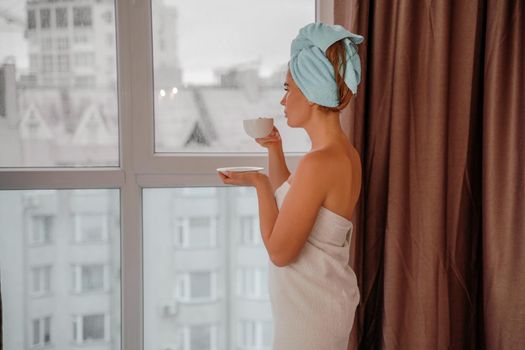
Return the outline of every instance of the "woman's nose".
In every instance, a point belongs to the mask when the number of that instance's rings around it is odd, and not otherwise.
[[[284,106],[285,106],[285,98],[284,95],[280,102],[281,105]]]

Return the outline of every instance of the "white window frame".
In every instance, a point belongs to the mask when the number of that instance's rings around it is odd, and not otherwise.
[[[116,34],[118,48],[117,57],[119,124],[119,165],[114,167],[68,168],[0,168],[0,190],[71,189],[119,189],[121,210],[121,320],[122,324],[121,339],[121,349],[132,350],[143,350],[143,317],[142,288],[143,284],[142,227],[142,189],[147,188],[202,186],[225,186],[214,169],[230,164],[240,164],[248,166],[262,166],[267,170],[267,154],[263,152],[238,154],[154,153],[154,106],[151,16],[151,0],[137,1],[115,0]],[[314,0],[316,4],[316,20],[333,24],[334,0]],[[300,158],[305,153],[295,152],[286,154],[287,165],[291,171],[295,169]]]

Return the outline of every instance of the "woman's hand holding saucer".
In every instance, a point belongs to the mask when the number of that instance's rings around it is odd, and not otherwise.
[[[219,171],[218,173],[220,177],[224,184],[236,185],[241,186],[247,186],[256,187],[258,183],[265,180],[265,178],[269,178],[264,174],[260,173],[256,171],[242,172],[237,172],[227,171],[226,174]]]

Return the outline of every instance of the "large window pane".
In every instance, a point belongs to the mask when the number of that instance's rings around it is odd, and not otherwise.
[[[114,17],[115,8],[113,0],[59,0],[55,1],[25,0],[16,1],[0,0],[0,5],[5,17],[0,19],[0,167],[37,167],[118,166],[118,118],[115,26]]]
[[[120,350],[120,207],[118,190],[29,190],[25,191],[0,191],[0,263],[1,291],[3,310],[3,342],[6,349],[27,349],[37,346],[51,345],[55,350],[68,350],[80,345],[83,349]],[[77,217],[95,212],[102,213],[106,221],[107,239],[103,241],[77,243],[73,237]],[[37,245],[33,239],[35,226],[40,226]],[[40,240],[47,235],[51,236],[51,240]],[[88,344],[97,344],[94,348]]]
[[[144,349],[172,348],[177,349],[214,349],[218,350],[237,349],[270,349],[273,337],[271,310],[268,297],[267,270],[269,260],[262,241],[252,237],[261,232],[252,218],[257,217],[258,211],[256,194],[253,188],[230,187],[213,188],[196,187],[171,189],[147,189],[143,190],[144,229],[143,233],[144,253]],[[190,228],[183,229],[186,245],[173,238],[174,232],[180,232],[180,225],[173,225],[173,217],[178,222],[193,222]],[[209,241],[208,227],[213,220],[203,218],[215,218],[215,244],[201,244]]]
[[[299,28],[315,20],[315,0],[237,0],[215,1],[171,0],[165,1],[153,0],[153,22],[154,91],[155,97],[155,144],[157,152],[260,152],[265,151],[243,131],[242,120],[261,116],[272,117],[282,136],[285,152],[306,152],[310,146],[307,136],[303,130],[288,127],[280,101],[284,94],[283,85],[289,57],[291,40],[296,36]]]

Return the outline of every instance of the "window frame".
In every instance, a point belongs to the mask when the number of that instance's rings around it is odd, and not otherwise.
[[[115,0],[115,21],[116,41],[118,109],[119,121],[119,163],[116,167],[40,168],[35,167],[13,168],[0,168],[0,190],[75,189],[118,189],[120,194],[121,266],[121,349],[132,350],[143,350],[143,276],[142,233],[142,189],[147,188],[208,186],[225,186],[217,175],[215,169],[226,164],[267,167],[267,153],[154,153],[154,107],[152,21],[151,0],[139,1]],[[315,20],[327,23],[334,23],[334,0],[315,0]],[[303,152],[286,152],[287,167],[293,172]],[[52,27],[54,14],[50,13],[50,24]],[[69,17],[74,28],[74,13]],[[38,17],[35,25],[40,25]],[[94,21],[91,13],[91,26]]]

